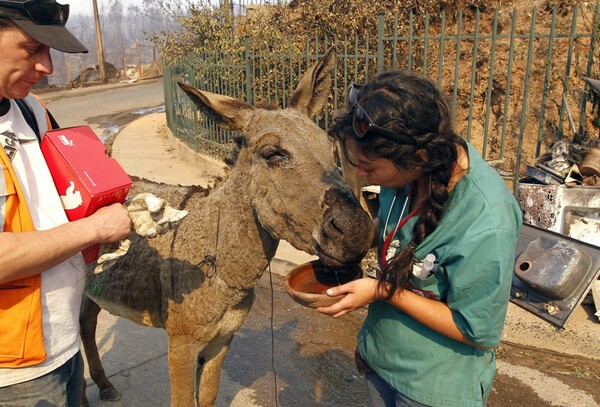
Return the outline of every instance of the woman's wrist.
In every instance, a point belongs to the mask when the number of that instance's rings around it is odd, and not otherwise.
[[[375,288],[375,300],[379,300],[383,301],[390,302],[391,298],[389,298],[389,294],[391,287],[390,283],[385,283],[378,281]]]

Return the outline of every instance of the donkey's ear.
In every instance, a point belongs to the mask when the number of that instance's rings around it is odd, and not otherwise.
[[[296,109],[302,112],[311,118],[317,115],[323,108],[332,89],[332,78],[331,73],[335,66],[336,59],[335,55],[334,48],[330,48],[326,53],[323,58],[319,61],[307,71],[291,98],[288,107]]]
[[[249,123],[254,112],[254,107],[240,100],[230,97],[199,90],[182,82],[177,82],[181,88],[190,98],[198,108],[218,124],[222,129],[227,130],[240,131],[245,129]]]

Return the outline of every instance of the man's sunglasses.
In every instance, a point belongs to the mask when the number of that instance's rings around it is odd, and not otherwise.
[[[0,7],[10,8],[18,10],[27,15],[34,23],[42,25],[65,25],[69,15],[69,5],[63,5],[51,0],[28,0],[24,2],[19,2],[0,0]]]

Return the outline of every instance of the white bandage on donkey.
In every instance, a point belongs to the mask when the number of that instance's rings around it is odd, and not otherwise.
[[[170,206],[167,201],[150,193],[143,193],[137,195],[126,205],[136,233],[143,237],[152,238],[177,228],[180,220],[187,216],[188,212],[184,210],[178,210]],[[97,265],[94,270],[94,273],[100,273],[108,269],[115,263],[117,259],[126,254],[130,245],[129,238],[120,242],[120,246],[114,252],[102,254],[97,261]]]
[[[179,221],[187,216],[188,212],[184,210],[178,210],[172,207],[163,199],[149,193],[142,193],[133,198],[128,205],[129,214],[133,222],[135,231],[140,235],[144,237],[152,238],[165,233],[169,230],[177,228]]]

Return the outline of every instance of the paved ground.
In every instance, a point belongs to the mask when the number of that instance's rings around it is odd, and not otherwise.
[[[282,285],[282,277],[294,265],[313,258],[295,250],[283,242],[270,269],[262,278],[257,289],[257,300],[245,324],[236,336],[224,365],[218,405],[239,407],[268,406],[364,406],[364,381],[356,372],[352,359],[355,335],[364,314],[360,312],[335,321],[294,303],[286,294]],[[511,304],[503,339],[505,344],[499,353],[499,373],[490,402],[490,406],[594,406],[600,404],[600,391],[597,386],[600,376],[600,367],[593,358],[600,358],[600,325],[590,308],[579,307],[565,329],[560,331]],[[162,330],[141,327],[102,312],[98,334],[99,347],[106,371],[124,397],[119,403],[98,402],[97,389],[91,384],[87,393],[92,406],[169,406],[169,389],[166,356],[166,336]],[[152,114],[141,118],[128,125],[116,138],[113,145],[113,155],[129,174],[171,183],[209,185],[212,181],[216,163],[199,161],[195,155],[185,154],[185,149],[170,138],[164,124],[164,114]],[[534,358],[527,352],[536,347],[544,357]],[[573,371],[565,371],[564,366],[572,366]],[[560,368],[552,369],[561,360]],[[519,364],[519,358],[528,360]]]

